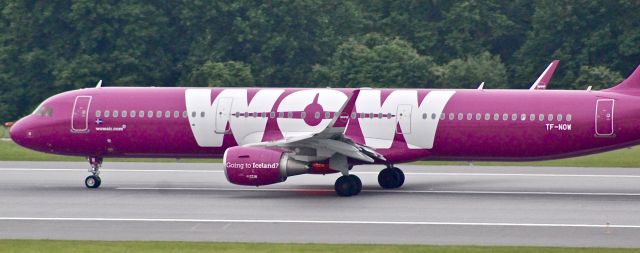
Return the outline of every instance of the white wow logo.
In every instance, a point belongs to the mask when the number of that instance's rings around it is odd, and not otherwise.
[[[385,101],[381,104],[381,90],[361,90],[356,102],[355,111],[365,113],[379,113],[396,115],[391,118],[359,118],[360,127],[365,139],[365,144],[374,148],[390,148],[398,124],[409,148],[416,149],[428,149],[432,148],[439,120],[422,120],[423,113],[440,115],[455,91],[430,91],[422,101],[418,101],[417,90],[399,90],[391,92]],[[268,117],[231,117],[234,112],[267,112],[271,111],[279,97],[284,93],[285,89],[264,89],[257,92],[249,104],[247,89],[225,89],[211,102],[211,89],[187,89],[185,93],[186,107],[189,112],[196,112],[197,117],[188,117],[192,132],[199,146],[204,147],[220,147],[223,143],[224,132],[218,131],[224,129],[228,123],[233,132],[233,136],[239,145],[261,142],[264,135]],[[317,103],[326,111],[336,112],[347,100],[347,96],[340,91],[327,89],[311,89],[298,91],[286,95],[279,104],[276,113],[281,112],[303,111],[306,106],[318,95]],[[308,124],[301,118],[286,118],[277,118],[278,126],[283,136],[288,137],[318,132],[325,128],[331,120],[323,117],[319,124],[312,126]],[[204,117],[200,116],[204,111]]]

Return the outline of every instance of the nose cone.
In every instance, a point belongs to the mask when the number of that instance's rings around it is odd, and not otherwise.
[[[28,146],[27,144],[32,137],[32,133],[30,129],[29,131],[28,117],[19,120],[12,125],[10,129],[10,136],[13,141],[18,144],[25,147],[29,147]]]

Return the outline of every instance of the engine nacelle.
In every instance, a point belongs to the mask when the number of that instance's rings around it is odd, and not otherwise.
[[[292,159],[286,151],[255,147],[233,147],[226,150],[223,157],[223,164],[227,180],[233,184],[254,186],[267,185],[282,182],[289,176],[304,174],[309,173],[309,167],[306,163]]]

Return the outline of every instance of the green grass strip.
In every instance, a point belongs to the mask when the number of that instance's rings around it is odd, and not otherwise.
[[[397,252],[412,252],[453,253],[464,252],[468,253],[491,252],[499,253],[516,252],[528,253],[567,252],[638,252],[638,249],[593,248],[532,247],[482,246],[440,246],[418,245],[394,245],[330,244],[284,244],[262,243],[225,243],[203,242],[143,242],[121,241],[64,241],[42,240],[0,240],[0,252],[7,253],[19,252],[23,253],[40,252],[55,253],[59,252],[70,253],[80,252],[121,253],[133,252],[137,253],[152,252],[182,252],[186,253],[213,252],[233,253],[238,252],[250,252],[255,253],[266,252],[327,252],[346,252],[353,253],[364,252],[368,253]]]

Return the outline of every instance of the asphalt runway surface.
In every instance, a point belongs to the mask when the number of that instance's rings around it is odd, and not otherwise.
[[[460,245],[523,245],[605,247],[640,247],[640,169],[600,168],[441,166],[423,166],[399,165],[406,172],[406,182],[402,189],[384,190],[377,185],[377,176],[380,166],[357,166],[353,172],[363,180],[363,190],[360,195],[348,198],[335,196],[333,185],[339,174],[291,176],[285,183],[257,188],[232,185],[226,181],[220,164],[168,163],[111,163],[106,160],[101,173],[102,185],[100,189],[86,189],[84,185],[88,164],[77,162],[0,162],[0,239],[143,240],[261,242],[331,243],[451,244]]]

